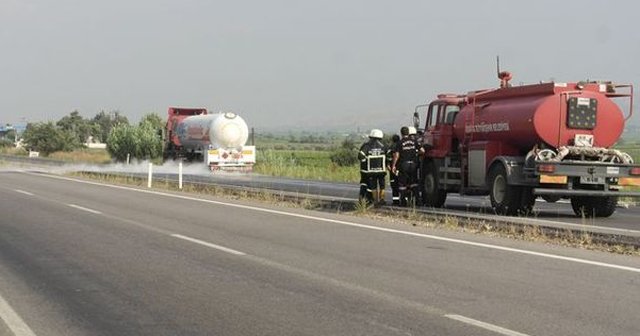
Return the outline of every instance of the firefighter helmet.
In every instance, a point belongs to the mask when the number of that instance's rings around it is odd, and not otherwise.
[[[382,139],[383,137],[383,132],[381,130],[377,129],[372,129],[369,136],[371,138]]]

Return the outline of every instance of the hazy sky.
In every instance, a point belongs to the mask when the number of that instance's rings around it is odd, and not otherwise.
[[[414,106],[423,103],[439,92],[462,92],[496,86],[495,55],[500,54],[503,68],[514,72],[514,83],[533,83],[541,80],[574,81],[584,79],[607,79],[640,85],[640,1],[371,1],[300,1],[108,0],[0,0],[0,122],[56,120],[77,108],[85,117],[92,117],[100,110],[119,110],[135,122],[148,111],[165,115],[168,106],[189,106],[238,112],[256,129],[291,128],[306,129],[338,127],[342,129],[377,127],[391,130],[409,122]]]

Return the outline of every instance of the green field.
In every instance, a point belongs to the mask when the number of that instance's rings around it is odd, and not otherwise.
[[[347,182],[355,182],[359,181],[359,170],[357,166],[341,167],[331,162],[330,158],[331,152],[327,151],[303,150],[278,150],[268,149],[257,151],[257,162],[253,170],[257,173],[266,175],[317,180]]]

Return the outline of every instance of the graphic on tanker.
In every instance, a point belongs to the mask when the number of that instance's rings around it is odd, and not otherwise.
[[[255,161],[255,146],[245,146],[248,139],[249,133],[247,123],[239,116],[232,112],[213,114],[208,114],[206,109],[170,108],[166,127],[165,158],[176,158],[181,157],[191,161],[203,161],[213,169],[237,167],[251,168]]]

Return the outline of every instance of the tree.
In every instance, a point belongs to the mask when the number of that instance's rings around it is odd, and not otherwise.
[[[32,123],[28,124],[23,136],[26,147],[35,151],[42,152],[45,156],[56,151],[70,151],[81,146],[74,134],[68,131],[61,129],[51,122],[45,123]]]
[[[3,139],[9,140],[12,142],[16,140],[16,130],[14,129],[10,129],[4,134]]]
[[[158,129],[153,126],[153,122],[141,122],[141,124],[137,127],[136,131],[136,135],[138,139],[138,147],[136,153],[136,157],[140,159],[154,159],[158,158],[162,156],[163,145],[162,140],[158,135]]]
[[[107,139],[107,149],[111,156],[118,161],[126,161],[128,153],[134,158],[138,150],[138,141],[136,133],[136,127],[126,124],[118,124],[111,128],[110,132]]]
[[[97,128],[98,132],[96,138],[102,142],[106,142],[111,130],[115,125],[124,124],[128,125],[129,124],[128,120],[125,116],[121,115],[119,111],[114,111],[110,112],[100,111],[91,121],[92,125]]]
[[[157,114],[153,113],[145,114],[138,125],[137,131],[137,135],[140,142],[137,157],[141,159],[155,159],[161,157],[163,149],[162,137],[162,133],[165,123],[163,119]]]
[[[119,161],[125,161],[128,154],[133,158],[143,160],[152,160],[161,157],[163,148],[162,140],[158,135],[158,130],[163,128],[163,121],[157,114],[148,114],[143,117],[137,127],[122,123],[114,126],[111,130],[107,139],[107,149],[113,158]]]
[[[165,122],[158,114],[154,113],[149,113],[145,115],[144,115],[139,124],[139,126],[146,125],[147,125],[154,129],[159,130],[163,129],[165,125]]]
[[[85,119],[81,116],[77,110],[72,112],[68,116],[64,116],[55,124],[63,130],[69,133],[81,144],[85,143],[90,136],[95,137],[99,135],[99,129],[93,125],[92,125],[90,121]]]

